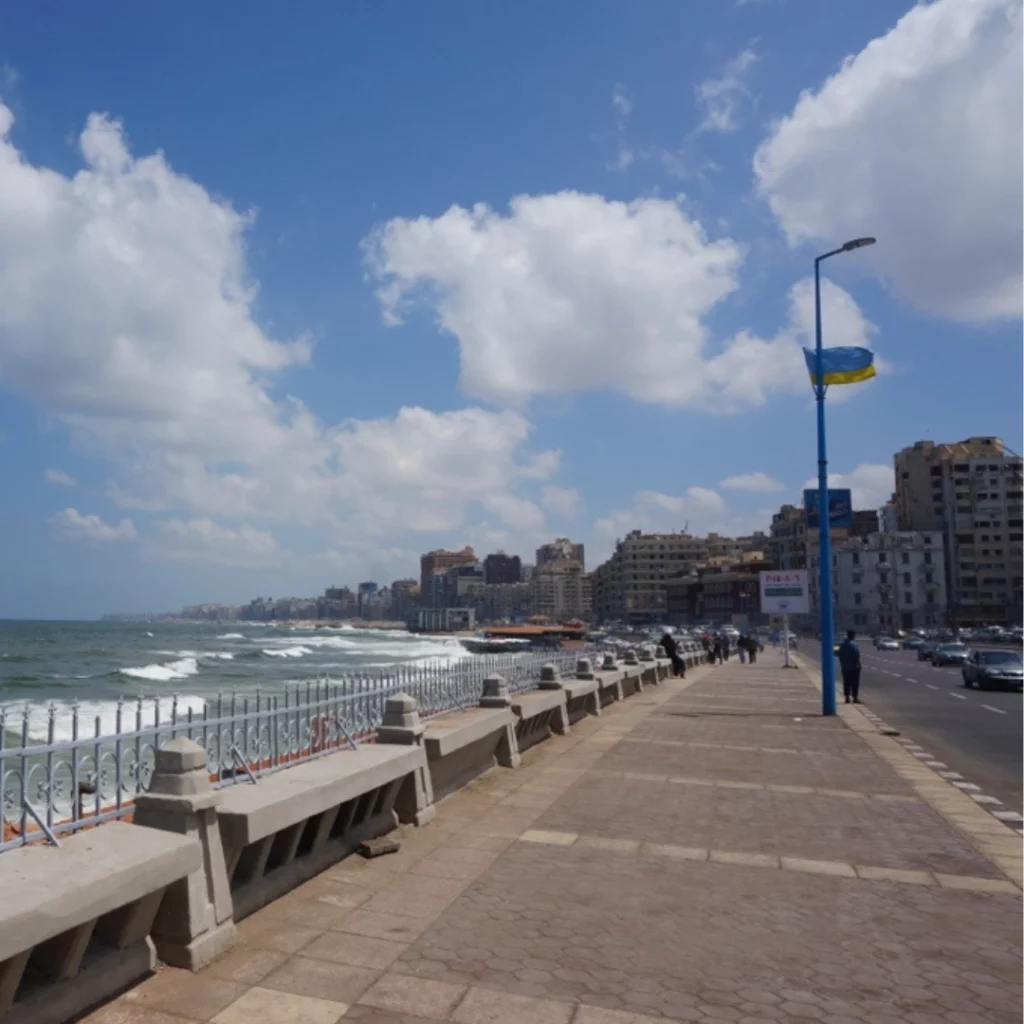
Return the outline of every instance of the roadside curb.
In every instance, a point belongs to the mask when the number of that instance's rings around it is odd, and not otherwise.
[[[989,809],[993,801],[1001,807],[1001,802],[980,793],[980,788],[961,780],[957,772],[944,774],[928,763],[940,764],[915,743],[890,727],[863,705],[839,705],[836,715],[901,777],[910,784],[919,798],[970,839],[976,849],[1018,887],[1024,888],[1024,872],[1021,837],[1024,832],[1024,820],[1015,812]],[[819,693],[822,688],[820,672],[809,667],[803,656],[798,653],[790,656]]]

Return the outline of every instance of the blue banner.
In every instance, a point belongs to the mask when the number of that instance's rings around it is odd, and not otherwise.
[[[853,524],[853,513],[851,491],[847,489],[828,489],[829,520],[831,528],[851,528]],[[819,505],[818,501],[819,493],[817,489],[811,490],[804,490],[804,510],[808,529],[819,529]]]

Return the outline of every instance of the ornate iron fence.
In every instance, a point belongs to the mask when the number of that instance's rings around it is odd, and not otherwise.
[[[381,722],[388,697],[403,691],[417,698],[424,719],[478,704],[485,676],[502,674],[512,694],[531,688],[545,664],[555,664],[563,674],[572,670],[578,657],[595,654],[595,647],[579,649],[475,656],[456,663],[401,666],[385,674],[352,675],[284,687],[283,692],[220,695],[207,701],[201,712],[179,708],[177,697],[118,700],[113,731],[104,732],[99,715],[91,721],[76,707],[63,711],[52,705],[45,710],[45,741],[36,728],[40,709],[0,710],[0,851],[38,841],[56,842],[58,836],[129,815],[135,795],[149,788],[158,747],[179,735],[197,741],[207,751],[208,769],[215,786],[257,781],[259,777],[368,740]]]

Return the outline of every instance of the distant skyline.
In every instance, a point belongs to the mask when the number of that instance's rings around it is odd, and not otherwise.
[[[0,547],[0,618],[80,618],[209,602],[239,604],[258,594],[312,594],[333,583],[415,577],[420,552],[442,546],[527,554],[558,535],[584,542],[592,569],[631,528],[744,534],[760,528],[815,475],[813,402],[799,346],[812,343],[812,258],[853,236],[877,235],[878,245],[829,261],[823,295],[825,344],[874,347],[879,378],[829,393],[830,467],[860,507],[877,507],[890,495],[893,452],[916,441],[994,435],[1021,449],[1022,129],[1021,5],[1015,0],[716,3],[589,1],[350,6],[314,0],[284,19],[270,0],[228,0],[200,8],[22,5],[6,14],[0,49]]]

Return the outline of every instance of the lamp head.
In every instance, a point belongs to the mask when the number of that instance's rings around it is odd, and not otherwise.
[[[872,245],[876,243],[876,239],[872,237],[861,237],[847,242],[841,246],[841,251],[848,252],[863,247]]]

